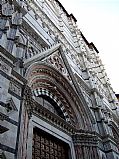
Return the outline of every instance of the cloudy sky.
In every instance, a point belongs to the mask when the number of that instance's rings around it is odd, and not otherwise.
[[[100,56],[102,60],[109,78],[110,78],[111,83],[113,88],[116,93],[119,93],[119,0],[59,0],[68,12],[69,13],[73,13],[73,14],[76,18],[78,22],[77,22],[80,29],[89,42],[93,42],[99,51]]]

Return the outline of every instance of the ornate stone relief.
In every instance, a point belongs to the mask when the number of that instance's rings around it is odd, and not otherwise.
[[[73,134],[75,131],[75,127],[74,127],[70,124],[67,122],[66,122],[58,116],[52,113],[47,109],[43,107],[34,101],[33,101],[35,105],[34,106],[33,113],[39,117],[46,118],[44,119],[51,123],[56,127],[59,128],[59,127],[63,129],[63,130],[69,134]]]
[[[97,136],[92,133],[88,132],[81,132],[83,133],[78,133],[74,135],[73,136],[73,140],[76,153],[76,157],[79,158],[79,156],[83,156],[83,158],[88,159],[100,159],[100,157],[98,151],[98,144],[99,140]],[[85,152],[87,153],[84,153]]]
[[[108,99],[107,97],[108,97],[108,94],[109,94],[104,87],[103,83],[101,81],[97,74],[95,73],[95,71],[92,70],[89,71],[90,72],[90,77],[92,82],[92,86],[93,88],[97,89],[98,92],[99,92],[100,95],[103,97],[105,97],[106,99]],[[107,93],[108,93],[108,94]]]
[[[25,106],[26,111],[27,109],[28,117],[31,118],[33,111],[33,110],[35,106],[35,102],[32,97],[32,92],[30,87],[26,85],[24,91],[24,98],[25,104],[24,102]]]
[[[14,8],[12,4],[11,5],[9,1],[3,1],[2,8],[2,15],[9,16],[11,16],[13,14]]]
[[[53,54],[49,57],[48,57],[46,61],[54,67],[60,72],[70,81],[71,81],[71,79],[64,64],[62,58],[61,60],[61,56],[60,53],[55,53]]]
[[[12,24],[15,25],[21,25],[22,23],[22,13],[20,13],[17,11],[13,13],[12,16]]]
[[[98,60],[98,64],[97,61],[97,57],[94,51],[93,52],[87,51],[85,52],[84,50],[83,56],[85,64],[90,75],[90,79],[92,80],[91,84],[92,82],[92,88],[93,88],[97,89],[101,96],[105,97],[106,99],[107,97],[107,92],[105,88],[104,87],[104,81],[106,81],[106,75],[101,73],[102,68],[99,66],[102,66],[99,59]],[[85,47],[82,37],[81,40],[82,41],[81,44],[84,48]]]
[[[45,79],[44,78],[44,82],[42,82],[42,78],[38,80],[37,79],[33,81],[33,83],[31,87],[32,87],[32,90],[34,90],[33,93],[36,97],[37,96],[44,95],[50,97],[52,100],[53,98],[53,101],[57,103],[58,107],[60,108],[63,113],[63,115],[64,115],[67,122],[73,122],[71,121],[75,122],[74,119],[73,111],[69,105],[67,101],[64,97],[60,92],[57,87],[55,83],[53,84],[52,85],[52,80],[51,78],[50,82]]]
[[[11,69],[10,66],[9,66],[4,62],[0,59],[0,70],[1,70],[7,74],[9,74]]]
[[[101,108],[102,115],[104,122],[108,124],[109,126],[111,122],[114,121],[115,124],[115,122],[113,117],[113,113],[110,111],[109,107],[108,109],[106,105],[105,104],[103,108]]]
[[[98,138],[95,134],[88,132],[83,131],[85,132],[81,131],[83,132],[78,131],[80,132],[74,135],[73,136],[73,140],[74,144],[82,145],[86,146],[86,145],[90,146],[94,146],[98,145]]]
[[[20,96],[21,96],[21,90],[20,86],[19,86],[13,81],[11,81],[9,85],[9,90]]]

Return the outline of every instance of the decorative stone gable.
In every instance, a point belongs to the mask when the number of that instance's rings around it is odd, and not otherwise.
[[[66,67],[64,63],[59,50],[57,51],[55,52],[57,53],[54,53],[47,58],[46,61],[48,63],[51,65],[61,73],[67,80],[71,82],[71,79]]]

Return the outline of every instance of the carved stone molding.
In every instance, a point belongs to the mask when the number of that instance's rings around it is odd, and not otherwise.
[[[24,102],[25,108],[27,111],[29,118],[31,118],[34,106],[34,102],[32,98],[32,94],[31,89],[30,87],[26,85],[24,91]]]
[[[9,74],[10,73],[10,69],[11,69],[5,62],[1,61],[1,58],[0,61],[0,70],[1,70],[6,73]]]
[[[74,128],[71,124],[67,123],[67,122],[57,115],[53,113],[44,107],[40,105],[40,104],[33,100],[34,105],[33,110],[33,114],[39,117],[44,119],[45,120],[46,120],[51,123],[58,128],[62,129],[64,131],[69,134],[73,134],[75,131],[75,126]]]
[[[21,96],[21,90],[20,86],[19,86],[15,83],[13,82],[15,81],[11,81],[9,85],[9,90],[18,95],[19,96]]]
[[[62,115],[62,116],[66,121],[70,123],[73,119],[72,120],[73,116],[74,115],[69,114],[72,112],[71,107],[70,108],[67,102],[59,92],[58,92],[56,87],[51,86],[51,85],[47,83],[43,83],[42,85],[42,83],[38,83],[38,86],[35,87],[38,89],[33,90],[34,96],[36,97],[40,96],[44,96],[48,98],[53,101],[54,101],[54,102],[57,106],[57,107],[60,111]],[[54,87],[55,87],[55,91],[53,91],[54,89]]]
[[[60,53],[54,53],[56,54],[52,54],[46,61],[54,67],[60,72],[70,81],[71,81],[71,79],[66,68],[62,59],[60,55]]]
[[[100,157],[98,153],[98,137],[95,135],[91,133],[85,132],[83,133],[78,133],[74,135],[73,136],[74,147],[76,154],[76,159],[79,159],[81,156],[81,159],[100,159]]]
[[[86,132],[82,132],[84,133],[78,133],[74,135],[73,136],[73,140],[74,144],[78,145],[93,146],[97,146],[98,144],[98,137],[92,133],[93,134]]]

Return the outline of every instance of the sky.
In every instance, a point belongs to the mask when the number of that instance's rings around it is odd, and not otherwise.
[[[106,72],[109,78],[114,91],[119,94],[119,0],[59,0],[68,12],[69,14],[72,13],[76,17],[79,28],[89,42],[93,42],[99,51],[99,55],[103,63],[106,70]]]

